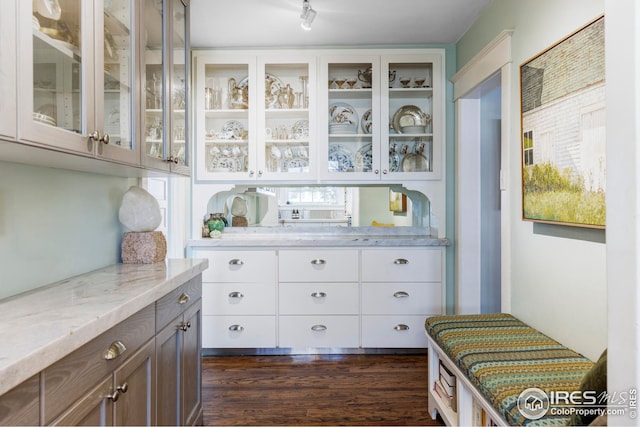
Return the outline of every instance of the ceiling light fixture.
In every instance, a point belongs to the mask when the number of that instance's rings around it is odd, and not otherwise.
[[[311,25],[317,14],[317,13],[311,6],[309,0],[303,0],[302,11],[300,17],[302,19],[301,26],[304,30],[308,31],[311,30]]]

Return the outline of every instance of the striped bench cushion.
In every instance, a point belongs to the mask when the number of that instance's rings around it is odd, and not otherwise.
[[[528,388],[536,387],[546,392],[553,391],[578,391],[581,380],[594,364],[591,360],[574,351],[569,349],[514,317],[508,314],[490,314],[488,315],[462,315],[429,317],[425,323],[426,331],[448,356],[472,382],[488,401],[504,418],[510,425],[546,426],[567,424],[568,416],[555,416],[548,412],[543,418],[536,420],[529,420],[520,413],[517,407],[517,399],[521,392]]]

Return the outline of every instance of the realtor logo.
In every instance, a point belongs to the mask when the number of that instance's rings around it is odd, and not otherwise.
[[[541,418],[546,414],[549,409],[550,404],[548,395],[543,390],[536,388],[529,388],[520,393],[517,402],[517,406],[520,413],[526,418],[530,420],[536,420]]]

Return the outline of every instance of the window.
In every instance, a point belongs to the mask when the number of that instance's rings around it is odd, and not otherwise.
[[[534,164],[534,155],[533,146],[534,148],[533,139],[533,131],[528,131],[524,132],[523,139],[523,162],[525,166],[530,166]]]

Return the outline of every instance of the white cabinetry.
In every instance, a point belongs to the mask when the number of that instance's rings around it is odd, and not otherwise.
[[[196,152],[197,176],[199,180],[231,180],[236,181],[273,180],[277,181],[308,180],[316,176],[314,163],[316,123],[315,106],[315,87],[308,85],[311,81],[315,82],[316,58],[311,55],[272,52],[267,56],[250,52],[212,52],[200,51],[194,53],[196,98],[197,148]]]
[[[425,317],[442,314],[444,305],[442,286],[443,256],[441,249],[368,249],[362,251],[362,347],[426,347],[427,342],[424,327]]]
[[[358,264],[359,254],[357,250],[333,250],[305,249],[303,250],[281,250],[279,256],[279,341],[280,347],[302,348],[307,347],[359,347],[359,315]]]
[[[195,250],[193,256],[197,258],[208,258],[210,268],[203,273],[203,325],[203,348],[214,348],[276,347],[276,270],[277,262],[275,250],[239,250],[223,251]]]
[[[255,249],[245,248],[200,248],[192,249],[190,256],[209,259],[210,268],[203,273],[203,348],[426,348],[424,322],[427,316],[443,314],[445,301],[444,282],[444,247],[423,248],[391,247],[381,248],[317,248],[311,247]]]
[[[16,66],[17,58],[15,41],[17,37],[16,14],[16,8],[17,2],[13,1],[3,2],[3,9],[0,15],[0,40],[4,41],[0,46],[0,136],[8,137],[12,139],[16,137],[16,127],[17,117],[16,113],[17,97],[17,85]]]

